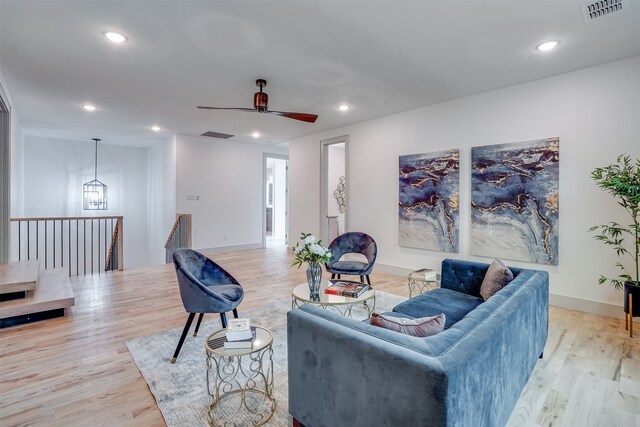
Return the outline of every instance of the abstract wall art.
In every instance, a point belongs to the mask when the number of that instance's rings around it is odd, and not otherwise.
[[[532,141],[477,147],[471,149],[471,254],[544,264],[558,265],[559,179],[559,138],[548,138]]]
[[[452,150],[430,153],[400,156],[399,161],[399,242],[400,246],[447,252],[458,252],[459,246],[459,150]]]

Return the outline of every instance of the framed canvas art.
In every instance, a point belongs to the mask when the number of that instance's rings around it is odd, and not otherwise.
[[[530,141],[477,147],[472,148],[471,161],[471,253],[475,255],[554,265],[558,263],[559,178],[559,138],[549,138]]]
[[[438,152],[400,156],[399,161],[399,242],[400,246],[425,249],[446,252],[459,252],[459,149]]]

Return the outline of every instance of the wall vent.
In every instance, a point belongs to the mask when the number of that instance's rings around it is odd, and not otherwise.
[[[595,19],[609,14],[615,12],[621,11],[623,6],[623,0],[601,0],[589,4],[583,5],[582,8],[583,15],[585,22],[588,22]]]
[[[201,136],[224,139],[228,139],[234,136],[235,135],[233,135],[222,133],[212,131],[208,131],[204,133]]]

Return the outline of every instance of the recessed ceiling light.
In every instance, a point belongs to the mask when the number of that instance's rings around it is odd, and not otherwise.
[[[154,126],[151,126],[151,130],[153,130],[154,132],[158,132],[162,129],[158,126],[156,125],[152,125]]]
[[[338,109],[341,111],[348,111],[351,107],[349,105],[345,104],[342,104],[338,106]]]
[[[127,41],[127,37],[120,33],[111,31],[105,31],[103,34],[107,39],[114,43],[118,44],[123,43]]]
[[[255,130],[252,134],[252,135],[254,138],[258,138],[260,137],[260,133],[256,131]]]
[[[83,104],[82,107],[87,111],[94,111],[96,110],[96,106],[89,104]]]
[[[540,51],[548,51],[553,49],[559,45],[559,41],[549,41],[540,44],[536,46],[536,49]]]

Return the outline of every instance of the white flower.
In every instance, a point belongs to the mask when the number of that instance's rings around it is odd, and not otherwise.
[[[296,258],[293,265],[300,267],[303,262],[313,263],[326,262],[330,259],[331,253],[328,248],[322,246],[315,236],[303,233],[297,245],[292,247],[291,249]]]
[[[323,256],[325,251],[324,248],[316,243],[313,243],[309,245],[309,251],[314,254],[321,256]]]
[[[311,235],[308,235],[304,240],[305,245],[314,244],[318,241],[317,240],[315,236]]]

